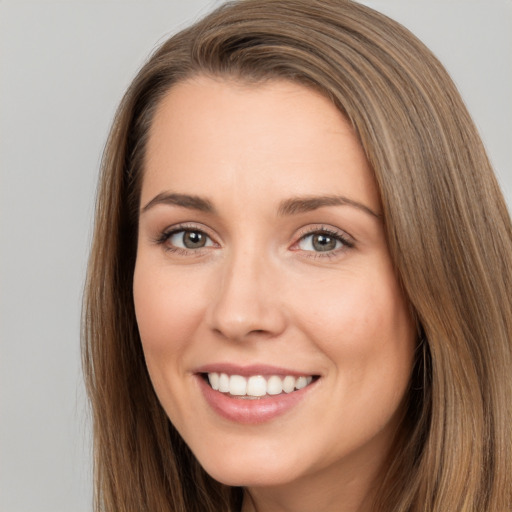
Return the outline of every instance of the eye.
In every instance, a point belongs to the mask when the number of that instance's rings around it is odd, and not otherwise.
[[[169,244],[177,248],[186,249],[197,249],[213,245],[211,240],[204,232],[197,230],[182,230],[171,233],[167,240]]]
[[[298,249],[309,252],[322,253],[331,253],[344,248],[353,247],[353,243],[340,233],[324,229],[322,229],[307,234],[301,237],[297,244]]]
[[[205,248],[215,246],[215,244],[211,238],[202,230],[194,228],[187,228],[180,226],[164,232],[156,239],[156,243],[164,246],[166,250],[179,253],[190,254],[190,251],[196,251]]]

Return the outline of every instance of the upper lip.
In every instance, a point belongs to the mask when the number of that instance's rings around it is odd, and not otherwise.
[[[239,365],[232,363],[209,363],[201,366],[195,369],[194,373],[200,374],[211,373],[224,373],[230,375],[238,375],[247,377],[254,375],[270,376],[273,375],[281,375],[285,376],[289,375],[297,377],[301,376],[318,375],[309,371],[304,371],[264,364]]]

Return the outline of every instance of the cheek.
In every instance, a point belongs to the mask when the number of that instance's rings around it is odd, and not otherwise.
[[[307,292],[295,294],[296,309],[301,313],[297,316],[302,318],[306,324],[322,333],[322,337],[331,344],[338,345],[341,339],[357,341],[358,346],[370,340],[375,341],[387,333],[395,332],[399,338],[404,326],[407,331],[410,326],[410,322],[406,302],[398,291],[398,286],[393,283],[384,282],[380,284],[370,279],[363,279],[355,277],[341,279],[339,283],[331,282],[329,286],[309,286]]]
[[[316,311],[309,314],[316,317],[317,330],[316,343],[330,360],[335,378],[333,396],[339,397],[341,415],[347,429],[351,429],[355,437],[370,438],[401,415],[400,408],[409,385],[415,351],[415,331],[406,301],[403,297],[395,280],[379,279],[359,280],[352,283],[345,278],[343,293],[326,294],[323,299],[316,302]]]
[[[297,318],[301,318],[303,328],[327,356],[338,371],[345,377],[350,376],[350,382],[344,383],[354,388],[362,383],[396,382],[401,388],[408,380],[413,360],[415,332],[407,304],[392,273],[380,271],[375,273],[367,272],[365,276],[345,274],[339,281],[331,281],[328,285],[310,286],[307,293],[295,295],[304,299],[297,299]]]
[[[183,273],[172,273],[165,269],[159,269],[155,266],[148,265],[143,261],[139,261],[135,267],[133,291],[136,316],[142,343],[148,363],[152,356],[161,356],[167,354],[177,355],[184,348],[204,314],[205,290],[195,286],[191,286]]]

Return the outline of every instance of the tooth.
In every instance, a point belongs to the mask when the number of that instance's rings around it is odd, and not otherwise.
[[[294,391],[295,387],[295,378],[292,376],[286,376],[283,381],[282,386],[284,391],[287,393]]]
[[[262,376],[251,376],[248,381],[247,386],[247,395],[256,396],[264,396],[267,391],[267,386],[265,378]]]
[[[277,376],[272,376],[268,379],[267,384],[267,393],[270,395],[276,395],[281,393],[283,389],[283,384],[281,378]]]
[[[232,375],[229,380],[229,391],[231,395],[242,396],[246,394],[247,385],[247,381],[244,377],[237,375]]]
[[[248,379],[239,375],[229,375],[225,373],[210,372],[207,376],[212,389],[225,393],[229,393],[235,396],[244,396],[256,398],[267,395],[277,395],[283,392],[290,393],[296,389],[301,390],[313,381],[313,376],[301,376],[296,378],[289,375],[284,377],[284,379],[276,375],[272,375],[267,379],[260,375],[256,376],[252,376]]]
[[[208,379],[212,389],[217,390],[219,389],[219,374],[214,372],[215,373],[209,373],[208,375]]]
[[[229,392],[229,377],[226,373],[221,373],[219,377],[219,391],[222,392]]]
[[[307,381],[306,377],[302,376],[300,377],[298,377],[295,384],[295,388],[298,390],[299,390],[307,386]]]

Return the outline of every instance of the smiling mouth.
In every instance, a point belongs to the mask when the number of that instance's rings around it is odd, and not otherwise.
[[[244,399],[257,399],[284,394],[289,394],[305,388],[318,379],[318,376],[313,375],[296,377],[291,375],[282,376],[276,375],[265,376],[259,375],[255,375],[246,377],[239,375],[229,375],[225,373],[209,372],[201,375],[214,391],[218,391],[232,397]]]

